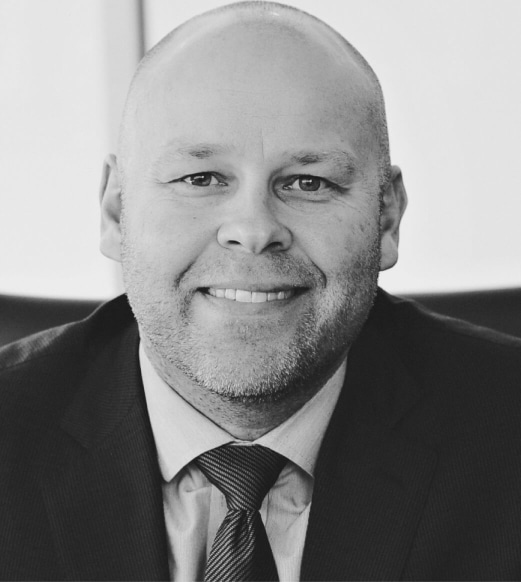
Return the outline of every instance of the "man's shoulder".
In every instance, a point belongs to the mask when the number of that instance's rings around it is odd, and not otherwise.
[[[121,296],[100,306],[86,319],[46,330],[27,337],[7,345],[0,349],[0,408],[4,418],[14,412],[18,417],[20,410],[39,410],[43,413],[54,410],[58,413],[59,403],[66,400],[74,391],[74,387],[84,374],[86,369],[103,347],[113,341],[124,328],[133,324],[133,318],[125,296]]]
[[[0,348],[0,375],[7,373],[11,370],[21,367],[39,366],[41,361],[57,359],[63,362],[63,358],[72,357],[76,355],[86,356],[97,347],[98,343],[109,338],[132,320],[132,315],[125,296],[123,295],[103,304],[90,315],[84,319],[48,329],[23,338]]]
[[[506,354],[510,352],[517,353],[521,348],[521,339],[490,328],[477,325],[467,321],[438,313],[413,300],[391,295],[380,289],[372,316],[376,320],[383,322],[384,326],[391,327],[396,335],[403,339],[408,339],[416,341],[428,340],[431,346],[440,343],[440,348],[453,349],[454,344],[479,350],[494,351]]]
[[[436,313],[413,301],[392,296],[380,291],[371,318],[373,323],[369,326],[376,328],[385,339],[383,343],[405,367],[418,384],[435,391],[449,401],[459,396],[470,399],[483,397],[483,403],[497,399],[515,403],[515,407],[521,411],[520,387],[521,383],[521,339],[464,321]]]
[[[521,438],[521,340],[471,323],[437,314],[412,301],[391,296],[380,291],[367,324],[349,355],[349,363],[352,369],[350,378],[356,383],[355,397],[363,403],[365,414],[377,412],[384,418],[401,419],[400,431],[436,450],[459,446],[465,448],[469,443],[494,442],[499,446],[509,439]]]

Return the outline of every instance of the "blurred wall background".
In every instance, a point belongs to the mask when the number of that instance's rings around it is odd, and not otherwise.
[[[512,0],[286,0],[290,4],[309,11],[334,26],[364,54],[380,78],[386,97],[393,163],[401,165],[410,200],[401,235],[401,256],[398,266],[381,276],[382,286],[394,292],[433,291],[521,286],[520,220],[521,200],[519,189],[521,114],[521,1]],[[121,291],[119,267],[101,256],[98,250],[98,186],[103,157],[116,147],[117,129],[127,87],[140,56],[167,32],[191,16],[224,3],[215,0],[0,0],[0,293],[62,297],[106,298]]]

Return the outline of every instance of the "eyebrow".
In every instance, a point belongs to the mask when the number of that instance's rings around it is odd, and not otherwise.
[[[333,150],[316,152],[305,150],[295,152],[293,151],[286,151],[281,154],[280,158],[289,160],[290,163],[301,165],[308,165],[327,162],[334,163],[343,167],[347,172],[351,174],[355,172],[357,165],[357,158],[351,153],[344,150],[335,149]],[[159,165],[171,159],[208,159],[215,156],[229,154],[233,148],[222,144],[203,142],[194,144],[184,145],[176,141],[169,144],[167,151],[162,154],[156,161],[155,165]]]
[[[217,155],[223,155],[230,152],[232,149],[221,144],[207,143],[205,142],[187,145],[180,144],[179,142],[172,142],[167,145],[166,151],[162,153],[156,161],[155,165],[161,165],[162,163],[171,159],[188,159],[192,158],[199,159],[207,159]]]
[[[288,157],[293,163],[301,165],[308,165],[317,163],[330,162],[343,166],[349,173],[354,173],[357,166],[357,158],[350,152],[342,150],[330,150],[332,151],[316,152],[312,152],[304,151],[293,153]]]
[[[193,157],[199,159],[206,159],[218,155],[226,154],[230,152],[230,148],[227,147],[220,144],[203,143],[179,147],[175,152],[172,152],[175,157]]]

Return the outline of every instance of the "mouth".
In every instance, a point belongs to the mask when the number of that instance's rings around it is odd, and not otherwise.
[[[209,287],[200,290],[204,293],[216,298],[243,303],[264,303],[288,300],[304,292],[305,288],[279,289],[275,289],[267,291],[254,291],[236,288]]]

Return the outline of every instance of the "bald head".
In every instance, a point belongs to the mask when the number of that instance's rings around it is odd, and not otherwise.
[[[249,1],[227,5],[195,17],[173,30],[149,51],[142,60],[133,79],[127,100],[121,127],[119,149],[119,164],[123,179],[130,149],[138,136],[139,118],[146,107],[156,84],[173,75],[176,61],[185,72],[194,67],[194,60],[207,59],[197,74],[203,74],[228,60],[230,69],[241,70],[244,77],[257,78],[261,70],[270,76],[270,69],[287,61],[289,68],[295,67],[295,59],[291,60],[290,52],[300,52],[302,75],[317,74],[317,83],[331,84],[327,77],[337,77],[335,92],[345,91],[345,98],[358,116],[359,131],[365,143],[366,155],[372,154],[377,157],[379,182],[381,189],[388,183],[390,172],[389,145],[383,96],[379,82],[374,72],[362,55],[336,31],[319,19],[296,8],[272,2]],[[237,55],[245,55],[242,69],[237,68]],[[172,84],[172,92],[181,91],[181,85]],[[288,76],[288,91],[293,90]]]

